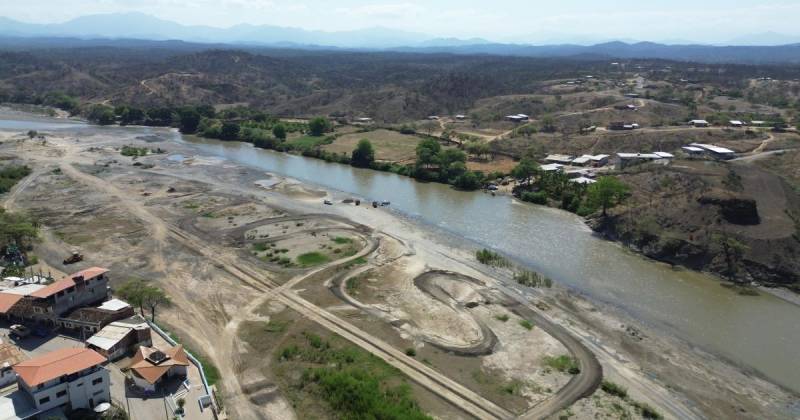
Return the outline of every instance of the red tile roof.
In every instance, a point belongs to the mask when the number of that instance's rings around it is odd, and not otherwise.
[[[48,353],[42,356],[18,363],[12,368],[29,387],[33,387],[59,377],[76,373],[89,368],[100,365],[106,362],[106,358],[93,350],[85,348],[65,348]]]
[[[19,301],[23,298],[23,296],[14,294],[0,292],[0,314],[5,314]]]
[[[86,280],[92,279],[108,272],[107,269],[96,267],[92,267],[67,276],[31,294],[31,296],[44,299],[75,285],[76,284],[74,278],[81,276]]]
[[[189,361],[182,345],[178,345],[162,352],[168,357],[165,361],[157,365],[146,358],[159,349],[148,347],[140,347],[136,354],[134,355],[130,369],[149,383],[154,384],[174,366],[189,366]]]

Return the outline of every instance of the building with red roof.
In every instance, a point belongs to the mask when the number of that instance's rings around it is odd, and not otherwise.
[[[154,391],[158,385],[162,384],[170,378],[176,377],[185,378],[189,364],[189,359],[182,346],[178,345],[167,350],[162,351],[152,347],[140,347],[132,360],[130,368],[134,382],[138,386],[148,391]]]
[[[37,410],[41,412],[58,407],[65,407],[67,411],[83,408],[91,409],[103,402],[110,402],[110,387],[109,372],[102,366],[106,361],[105,357],[90,349],[84,348],[64,348],[16,364],[13,368],[17,375],[19,388],[30,396],[34,403]]]

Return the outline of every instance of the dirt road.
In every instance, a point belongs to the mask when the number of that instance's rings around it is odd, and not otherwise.
[[[400,351],[389,344],[372,336],[348,322],[325,310],[310,303],[288,288],[282,287],[275,283],[260,270],[252,267],[246,262],[238,259],[228,251],[207,243],[167,223],[150,213],[141,203],[130,199],[130,196],[103,179],[81,172],[68,163],[61,163],[60,167],[63,173],[74,180],[114,197],[120,205],[148,226],[157,241],[164,242],[169,237],[224,268],[229,273],[257,291],[267,294],[262,300],[273,298],[333,332],[341,336],[397,368],[410,378],[446,400],[481,419],[504,419],[514,417],[511,413]],[[227,385],[234,385],[235,375],[231,371],[230,378],[225,380]],[[292,284],[300,281],[314,272],[296,279]],[[225,340],[232,341],[235,337],[227,336]],[[239,396],[244,395],[240,388]],[[237,383],[234,389],[239,388]]]

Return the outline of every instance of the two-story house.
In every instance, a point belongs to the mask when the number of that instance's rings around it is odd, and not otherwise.
[[[109,372],[102,366],[106,361],[105,357],[90,349],[82,348],[65,348],[16,364],[13,368],[17,374],[19,389],[31,397],[38,413],[60,407],[67,412],[82,408],[91,409],[101,403],[111,401]]]

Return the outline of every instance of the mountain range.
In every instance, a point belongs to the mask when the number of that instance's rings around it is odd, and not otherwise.
[[[0,16],[0,47],[10,48],[16,45],[34,46],[43,39],[63,44],[66,40],[78,44],[97,44],[113,40],[172,41],[220,46],[288,48],[299,49],[383,50],[420,53],[483,54],[541,57],[585,56],[589,57],[646,58],[709,62],[766,63],[800,63],[800,44],[794,43],[800,38],[771,32],[739,37],[724,45],[699,44],[676,39],[669,43],[639,42],[630,39],[610,40],[598,36],[584,35],[579,36],[550,32],[518,37],[501,42],[482,39],[439,38],[424,34],[380,27],[334,32],[275,26],[242,24],[226,28],[184,25],[141,13],[116,13],[83,16],[63,23],[51,24],[25,23]],[[545,40],[537,46],[524,39]]]

